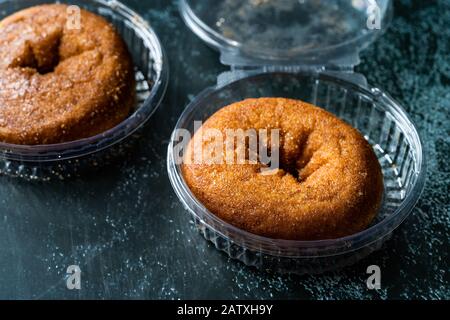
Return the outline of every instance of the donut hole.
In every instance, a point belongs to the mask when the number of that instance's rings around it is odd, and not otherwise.
[[[314,150],[310,150],[308,147],[308,141],[311,133],[306,133],[296,139],[291,140],[282,135],[279,144],[273,145],[270,138],[262,143],[258,144],[258,148],[256,153],[260,163],[265,167],[268,167],[272,170],[280,170],[286,174],[291,176],[300,182],[304,180],[302,173],[303,169],[307,167],[314,155]],[[255,151],[251,150],[247,139],[246,141],[246,161],[252,160],[248,156],[255,153]],[[285,142],[289,140],[289,144]],[[276,150],[272,150],[275,146]],[[262,152],[261,149],[266,150]]]
[[[314,158],[314,152],[310,152],[305,150],[301,150],[303,151],[296,157],[286,158],[281,156],[279,165],[279,169],[283,170],[286,174],[290,175],[300,182],[304,182],[315,170],[311,173],[309,169],[311,163]]]
[[[22,55],[14,67],[29,68],[36,70],[36,72],[42,75],[48,74],[54,72],[56,68],[60,63],[61,58],[60,57],[61,36],[59,32],[55,32],[33,43],[27,42],[25,44],[25,49]]]
[[[310,131],[305,131],[297,136],[295,139],[288,139],[284,136],[282,136],[280,154],[279,169],[283,170],[285,173],[290,175],[300,182],[304,181],[308,177],[303,174],[304,169],[307,168],[313,158],[315,153],[317,150],[317,146],[312,146],[311,142],[312,132]]]
[[[281,170],[284,174],[289,175],[300,182],[304,180],[301,173],[303,169],[307,166],[311,159],[313,155],[307,155],[303,153],[299,156],[298,153],[293,154],[286,150],[285,146],[281,145],[281,148],[275,151],[268,147],[268,154],[264,155],[258,154],[258,158],[263,166],[268,167],[275,170]],[[272,163],[275,159],[276,157],[276,161]]]

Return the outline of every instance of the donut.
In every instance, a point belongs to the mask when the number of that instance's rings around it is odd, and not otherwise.
[[[383,178],[381,168],[373,149],[356,129],[325,110],[298,100],[279,98],[260,98],[241,101],[222,108],[205,121],[201,127],[193,136],[185,149],[181,169],[184,180],[194,196],[214,215],[226,222],[242,230],[261,236],[274,239],[297,240],[309,241],[341,238],[360,232],[369,226],[380,208],[383,191]],[[206,136],[205,132],[218,132],[224,137],[237,130],[271,131],[275,129],[279,131],[279,166],[269,172],[261,170],[271,165],[260,161],[251,162],[247,151],[245,161],[241,163],[225,161],[220,162],[210,161],[212,157],[225,159],[227,151],[237,153],[238,143],[231,147],[211,148],[211,144],[218,142]],[[267,141],[260,140],[260,144],[273,145]],[[201,160],[195,156],[199,151],[202,156]]]
[[[135,103],[135,85],[133,63],[124,41],[113,27],[101,17],[87,11],[60,4],[34,6],[18,12],[0,21],[0,142],[25,145],[56,144],[91,137],[111,129],[128,117]]]

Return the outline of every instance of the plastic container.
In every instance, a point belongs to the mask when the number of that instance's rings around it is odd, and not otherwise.
[[[209,44],[219,49],[221,53],[221,61],[231,66],[231,71],[218,76],[218,85],[206,89],[189,104],[181,116],[175,129],[187,129],[193,135],[195,120],[204,121],[223,106],[251,97],[282,97],[298,99],[317,105],[333,113],[359,129],[373,147],[382,167],[384,178],[384,199],[377,218],[370,227],[361,232],[344,238],[315,241],[296,241],[266,238],[238,229],[215,216],[196,199],[185,182],[179,166],[175,161],[174,148],[180,143],[174,131],[168,149],[168,173],[175,192],[186,208],[192,215],[196,225],[204,237],[231,257],[262,270],[302,274],[323,272],[340,268],[351,264],[380,248],[384,242],[411,212],[423,189],[425,177],[425,160],[419,135],[403,108],[384,92],[367,84],[363,75],[353,73],[353,67],[359,62],[358,53],[383,31],[391,17],[392,9],[390,1],[378,1],[381,30],[367,31],[368,24],[359,27],[353,22],[340,29],[326,20],[327,14],[334,13],[334,22],[340,24],[353,17],[357,21],[367,20],[373,11],[373,1],[280,1],[254,0],[237,2],[225,0],[220,2],[193,0],[180,0],[180,10],[188,26]],[[282,39],[271,46],[264,46],[264,37],[275,39],[287,34],[294,37],[298,34],[289,29],[293,27],[304,36],[294,40]],[[245,30],[253,30],[248,34],[266,34],[256,42],[245,38]],[[305,40],[303,30],[319,30],[317,36]],[[301,9],[289,18],[277,11],[289,12]],[[236,33],[222,26],[229,20]],[[334,30],[347,30],[345,35],[334,32],[334,39],[330,38]],[[323,13],[319,22],[313,20],[318,11]],[[218,14],[215,18],[208,16],[207,12]],[[285,21],[301,17],[302,21]],[[310,39],[320,39],[320,44]],[[258,25],[265,16],[264,24]]]
[[[137,85],[137,100],[134,112],[125,120],[116,127],[96,136],[80,140],[60,144],[29,146],[0,143],[0,174],[32,180],[40,180],[63,179],[78,175],[88,169],[93,169],[113,160],[125,152],[136,138],[136,131],[141,128],[159,106],[167,87],[168,69],[166,58],[162,47],[157,36],[147,22],[133,11],[118,1],[112,0],[72,0],[57,2],[76,5],[104,17],[114,25],[127,44],[135,65]],[[31,6],[47,3],[50,1],[26,0],[8,0],[0,2],[0,19]]]

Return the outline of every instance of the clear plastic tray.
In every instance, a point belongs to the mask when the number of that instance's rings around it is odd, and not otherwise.
[[[386,30],[392,18],[392,3],[388,0],[333,0],[329,1],[305,0],[246,0],[242,1],[180,0],[180,12],[188,27],[207,43],[219,51],[221,62],[230,66],[230,70],[219,75],[217,85],[202,92],[186,107],[174,130],[187,129],[193,134],[194,121],[204,121],[222,107],[247,98],[270,97],[283,97],[303,100],[326,109],[357,128],[366,138],[373,147],[382,168],[384,177],[384,197],[381,209],[372,225],[362,232],[340,239],[313,241],[294,241],[266,238],[252,234],[226,223],[213,214],[194,197],[185,182],[180,169],[174,158],[174,148],[179,142],[173,134],[168,149],[168,171],[170,180],[178,197],[191,214],[202,235],[220,250],[250,266],[265,270],[303,274],[308,273],[320,273],[350,265],[381,247],[391,234],[411,212],[423,189],[425,177],[425,160],[419,135],[402,107],[385,93],[368,85],[364,76],[353,72],[354,66],[360,62],[359,53]]]
[[[137,100],[134,113],[116,127],[96,136],[71,142],[58,144],[31,146],[0,143],[0,174],[32,180],[40,180],[61,179],[78,175],[88,169],[94,169],[124,154],[137,138],[136,131],[141,128],[159,106],[167,86],[168,74],[168,68],[163,49],[157,36],[147,22],[136,13],[118,1],[112,0],[71,0],[58,2],[79,6],[104,17],[114,25],[127,44],[136,68],[137,92]],[[43,0],[8,0],[0,2],[0,19],[31,6],[52,2]]]
[[[185,109],[178,122],[175,129],[187,129],[193,134],[193,124],[195,120],[205,120],[222,107],[247,98],[268,97],[282,97],[298,99],[317,105],[335,114],[355,127],[362,133],[373,147],[381,165],[384,177],[384,197],[381,210],[371,227],[357,234],[340,239],[317,241],[292,241],[271,239],[255,235],[239,229],[223,221],[210,212],[195,198],[184,181],[180,167],[174,160],[174,147],[179,143],[173,135],[168,150],[168,171],[170,180],[178,197],[193,217],[197,226],[204,237],[230,256],[243,262],[247,265],[270,271],[300,273],[317,273],[339,268],[353,263],[379,248],[392,232],[411,212],[423,189],[425,174],[425,162],[421,141],[415,128],[401,106],[377,88],[365,88],[323,73],[297,73],[269,72],[249,76],[231,83],[205,90]]]

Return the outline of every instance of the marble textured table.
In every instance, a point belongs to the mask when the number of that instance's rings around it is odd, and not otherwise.
[[[450,0],[429,1],[395,0],[396,16],[390,29],[379,41],[364,51],[358,71],[366,75],[370,83],[381,87],[403,104],[417,125],[425,145],[428,161],[428,179],[423,195],[412,215],[395,233],[383,250],[372,255],[354,266],[336,273],[314,276],[292,276],[270,275],[252,270],[218,252],[200,236],[190,223],[190,219],[173,192],[166,174],[166,149],[171,130],[185,105],[199,92],[216,81],[216,76],[226,68],[218,63],[218,54],[207,47],[185,27],[180,18],[175,4],[170,1],[129,0],[125,2],[145,17],[158,32],[169,56],[171,69],[171,80],[164,103],[151,120],[145,136],[133,155],[119,165],[106,168],[94,176],[61,182],[34,184],[0,177],[0,298],[88,298],[205,299],[236,298],[263,299],[268,298],[323,299],[346,298],[355,299],[450,298],[449,271],[449,251],[450,219],[449,214],[450,150]],[[82,272],[82,290],[69,291],[65,284],[66,267],[73,264],[80,265]],[[382,268],[382,289],[370,292],[366,287],[366,267],[373,263]]]

